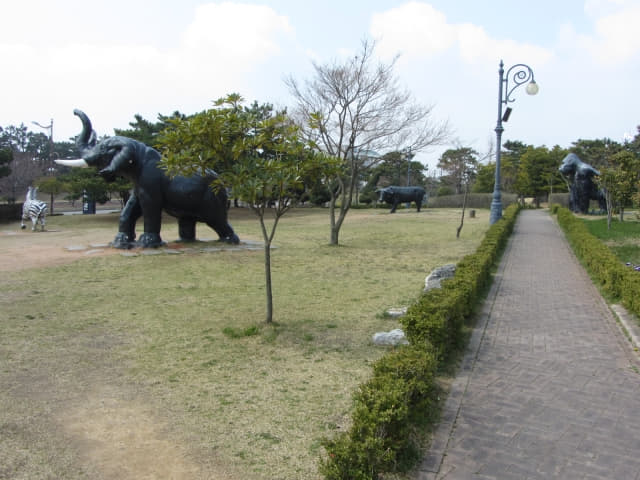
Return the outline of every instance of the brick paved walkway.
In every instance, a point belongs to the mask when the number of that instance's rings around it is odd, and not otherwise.
[[[619,330],[613,316],[573,254],[555,220],[545,211],[528,210],[521,212],[468,350],[445,407],[441,424],[417,476],[417,480],[510,479],[575,479],[640,480],[640,372],[638,359]]]

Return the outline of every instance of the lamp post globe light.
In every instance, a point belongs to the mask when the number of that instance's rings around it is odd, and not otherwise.
[[[512,110],[507,104],[515,100],[510,97],[514,90],[520,86],[526,84],[526,92],[530,95],[536,95],[540,89],[535,81],[533,72],[531,68],[524,64],[517,64],[510,67],[505,74],[503,61],[501,60],[499,66],[499,81],[498,112],[497,125],[495,129],[496,135],[496,160],[495,181],[490,213],[490,224],[494,223],[502,217],[501,186],[500,168],[501,152],[501,139],[504,129],[502,123],[507,122]],[[508,106],[503,114],[503,104]],[[511,87],[509,84],[510,80],[512,83]]]

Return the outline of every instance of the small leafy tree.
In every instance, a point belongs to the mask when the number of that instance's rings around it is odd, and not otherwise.
[[[466,147],[457,147],[459,148],[446,150],[440,157],[437,167],[446,172],[450,184],[454,189],[456,194],[464,193],[462,188],[469,185],[465,182],[469,177],[469,172],[475,172],[478,166],[478,153],[473,149]]]
[[[521,157],[530,146],[518,141],[506,141],[503,145],[503,149],[501,153],[501,172],[502,190],[505,192],[515,193],[516,189],[515,186],[519,172]]]
[[[66,199],[73,201],[86,197],[88,201],[103,204],[109,200],[109,184],[93,169],[88,169],[74,168],[67,173],[60,176],[60,180],[66,185],[64,189],[68,194]]]
[[[604,192],[608,210],[607,223],[608,229],[610,229],[613,210],[617,208],[620,215],[620,221],[624,220],[624,209],[632,200],[635,193],[637,192],[638,186],[640,164],[640,160],[631,150],[622,150],[611,155],[601,167],[598,182]]]
[[[496,166],[495,163],[489,163],[487,164],[478,166],[476,179],[473,185],[472,190],[473,193],[489,193],[493,192],[494,187],[495,183],[495,170]]]
[[[54,196],[63,192],[66,185],[56,177],[42,177],[35,182],[35,183],[38,188],[41,192],[50,194],[50,214],[53,215],[54,213]]]
[[[10,164],[13,160],[13,151],[9,148],[0,148],[0,177],[4,177],[8,176],[11,172]]]
[[[119,136],[123,136],[137,140],[151,147],[155,147],[159,135],[165,128],[169,127],[172,119],[184,119],[187,117],[178,111],[176,111],[170,116],[165,116],[158,113],[158,121],[154,123],[145,119],[139,114],[134,115],[135,121],[129,123],[130,129],[114,129],[114,133]]]
[[[551,192],[554,184],[559,178],[558,166],[561,164],[562,158],[566,155],[566,151],[557,146],[550,150],[546,146],[536,147],[530,146],[522,154],[520,158],[520,163],[517,176],[514,185],[514,190],[523,197],[528,196],[534,197],[537,207],[539,207],[540,197]]]
[[[216,169],[219,175],[212,188],[231,188],[234,196],[247,203],[249,207],[258,217],[264,241],[266,294],[266,322],[270,324],[273,320],[273,300],[271,270],[271,247],[279,220],[301,197],[306,187],[313,185],[321,178],[332,173],[335,163],[329,156],[315,153],[299,140],[297,126],[290,120],[285,111],[273,112],[271,105],[261,106],[255,104],[250,108],[243,108],[240,95],[234,94],[216,101],[213,108],[186,119],[177,119],[172,122],[173,127],[163,132],[159,140],[164,154],[163,163],[171,175],[201,173],[208,169]]]

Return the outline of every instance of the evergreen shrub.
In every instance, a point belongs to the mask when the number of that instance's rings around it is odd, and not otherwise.
[[[413,431],[425,414],[433,410],[436,394],[434,379],[438,361],[430,348],[406,346],[395,350],[378,360],[374,365],[372,378],[361,386],[353,397],[352,428],[332,439],[323,441],[328,456],[320,462],[320,471],[327,480],[368,480],[377,479],[381,473],[407,469],[418,458],[419,452]]]
[[[567,239],[575,253],[597,283],[605,293],[613,299],[622,303],[626,308],[637,316],[640,316],[640,273],[624,265],[602,241],[590,233],[583,221],[578,218],[568,209],[562,207],[557,209],[557,215],[558,223],[564,231]]]

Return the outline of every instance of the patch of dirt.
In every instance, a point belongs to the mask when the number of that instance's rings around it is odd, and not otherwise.
[[[33,232],[29,229],[21,230],[18,224],[0,226],[0,272],[15,272],[31,268],[65,264],[89,256],[118,254],[119,250],[108,247],[104,237],[104,230],[90,230],[81,233],[55,229]]]
[[[59,420],[64,425],[64,429],[73,439],[83,463],[90,465],[92,470],[99,472],[100,478],[118,480],[129,479],[133,480],[148,479],[198,479],[203,477],[200,467],[188,458],[186,450],[172,441],[165,431],[165,427],[146,405],[136,400],[123,400],[120,392],[111,392],[108,388],[102,387],[92,393],[81,405],[77,405],[64,413]]]

